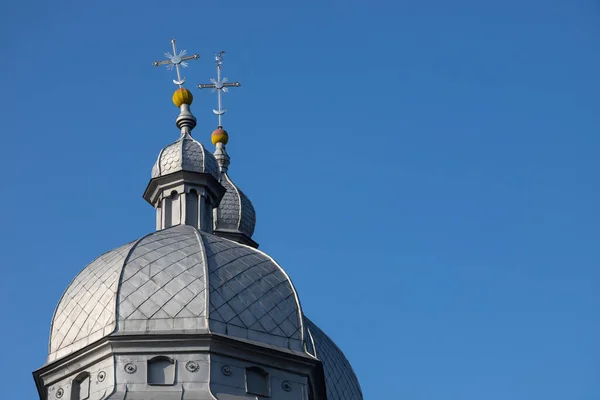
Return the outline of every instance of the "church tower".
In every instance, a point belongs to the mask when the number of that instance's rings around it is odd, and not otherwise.
[[[180,69],[200,56],[178,52],[172,39],[172,53],[166,53],[167,59],[153,64],[177,71],[173,101],[179,109],[176,125],[180,133],[179,139],[161,150],[152,171],[152,177],[143,196],[156,210],[156,231],[101,255],[85,267],[68,286],[57,306],[52,320],[47,363],[33,374],[41,400],[233,400],[256,399],[293,400],[363,400],[359,383],[344,355],[331,339],[304,315],[298,295],[288,275],[275,260],[260,250],[252,238],[256,219],[253,204],[228,176],[229,156],[226,151],[228,135],[222,126],[221,94],[228,87],[241,85],[221,79],[223,52],[217,55],[217,78],[211,85],[217,91],[219,123],[211,138],[217,149],[214,155],[191,135],[197,121],[191,111],[193,94],[185,88]]]

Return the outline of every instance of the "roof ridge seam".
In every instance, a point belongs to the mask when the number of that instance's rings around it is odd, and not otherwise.
[[[202,259],[204,264],[204,272],[205,294],[205,317],[207,325],[207,331],[211,333],[209,316],[210,308],[210,297],[209,299],[210,291],[209,275],[208,266],[208,260],[206,254],[206,249],[204,241],[200,231],[194,228],[192,228],[198,240],[202,255]]]
[[[162,156],[166,147],[164,149],[163,147],[159,153],[157,161],[158,171],[158,175],[156,176],[161,176],[162,174],[162,168],[161,166]]]
[[[54,310],[52,317],[50,328],[50,333],[48,343],[48,357],[52,353],[51,349],[52,337],[54,325],[56,314],[60,305],[61,305],[65,295],[71,286],[75,281],[86,269],[90,265],[104,256],[116,250],[116,249],[112,249],[105,252],[98,256],[88,263],[85,267],[80,270],[70,282],[65,289],[62,294]],[[118,248],[126,246],[133,241],[118,247]]]
[[[258,252],[268,258],[277,266],[287,279],[287,280],[294,295],[295,300],[298,308],[298,316],[301,345],[304,346],[304,340],[305,342],[304,333],[304,316],[300,302],[298,294],[292,281],[289,276],[283,268],[279,265],[275,259],[266,253],[258,249],[242,244],[244,246],[252,249],[257,252]]]
[[[139,239],[132,245],[123,261],[123,262],[117,283],[115,305],[115,326],[111,334],[117,332],[119,327],[119,305],[121,294],[121,288],[124,271],[127,264],[133,252],[141,242],[141,241],[150,236],[163,231],[156,231],[145,235]]]
[[[234,189],[237,195],[238,199],[238,213],[237,230],[240,231],[241,222],[242,218],[242,201],[239,189],[236,186],[228,175],[228,173],[225,173],[226,180],[229,182]]]
[[[202,143],[193,138],[190,133],[190,136],[193,142],[197,143],[200,147],[202,158],[202,172],[205,173],[206,173],[206,154],[207,152],[204,147]]]
[[[186,152],[185,154],[184,147],[185,135],[181,135],[183,136],[178,140],[181,146],[180,148],[180,152],[181,156],[180,165],[178,166],[179,170],[186,171],[185,167],[186,163],[189,161],[186,157],[185,159]]]

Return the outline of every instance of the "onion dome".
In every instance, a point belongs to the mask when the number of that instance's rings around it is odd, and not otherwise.
[[[225,231],[237,232],[249,238],[253,235],[256,223],[256,215],[255,210],[249,198],[233,182],[230,178],[227,173],[222,174],[220,183],[225,187],[226,191],[217,210],[217,219],[216,230],[224,232]]]
[[[252,203],[242,190],[238,188],[228,175],[228,168],[230,164],[230,158],[226,151],[225,145],[229,138],[227,132],[220,126],[212,133],[212,140],[216,146],[215,157],[219,166],[221,175],[219,181],[226,190],[215,213],[215,234],[246,244],[253,247],[258,247],[258,245],[252,238],[255,229],[256,221],[256,213]]]

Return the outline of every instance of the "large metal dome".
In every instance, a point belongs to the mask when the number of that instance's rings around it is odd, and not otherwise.
[[[49,348],[49,362],[78,350],[108,335],[129,335],[171,333],[219,333],[302,352],[304,348],[302,313],[297,295],[287,275],[270,257],[258,250],[214,235],[201,232],[189,226],[181,225],[150,234],[138,240],[104,254],[83,269],[66,290],[56,309],[52,324]]]
[[[297,294],[289,277],[273,259],[259,250],[196,229],[185,224],[152,233],[102,255],[85,267],[75,278],[64,293],[57,307],[52,321],[48,362],[53,362],[109,336],[213,333],[241,339],[262,345],[305,353],[322,361],[329,400],[361,400],[362,396],[357,378],[342,352],[316,325],[303,315]]]

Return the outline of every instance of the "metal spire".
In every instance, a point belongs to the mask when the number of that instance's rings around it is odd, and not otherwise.
[[[174,78],[173,83],[177,85],[181,88],[185,82],[185,78],[182,78],[180,72],[180,65],[185,68],[189,64],[185,61],[198,59],[200,57],[199,54],[194,54],[190,56],[186,56],[187,52],[186,50],[181,50],[178,54],[176,47],[176,43],[175,39],[171,39],[173,54],[168,52],[164,53],[167,60],[159,61],[154,61],[153,64],[155,66],[166,65],[168,70],[176,69],[177,77],[176,81]]]
[[[207,84],[199,84],[198,88],[202,89],[209,88],[213,89],[212,92],[217,91],[218,101],[218,109],[213,109],[213,113],[215,113],[218,117],[218,126],[221,127],[222,125],[222,116],[227,110],[222,108],[222,92],[227,92],[229,87],[237,87],[241,86],[241,82],[228,82],[228,79],[226,78],[221,79],[221,72],[223,59],[223,55],[226,51],[222,51],[215,55],[216,64],[217,68],[217,79],[212,78],[209,80],[213,83]]]

